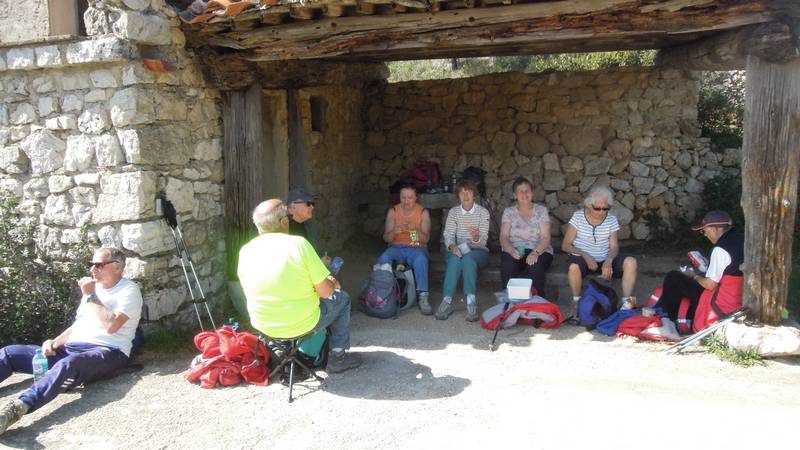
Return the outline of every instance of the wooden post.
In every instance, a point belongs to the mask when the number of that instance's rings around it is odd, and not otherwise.
[[[750,54],[747,59],[747,72],[742,171],[742,206],[746,217],[744,270],[746,276],[743,302],[750,310],[755,319],[771,325],[778,325],[787,300],[789,278],[792,268],[792,247],[798,196],[797,188],[800,165],[800,59],[784,63],[770,63]]]
[[[223,96],[223,148],[225,168],[225,220],[228,279],[235,281],[238,262],[239,249],[256,233],[251,218],[252,210],[262,199],[262,142],[263,138],[262,127],[262,92],[259,84],[254,84],[249,89],[238,91],[227,91]]]

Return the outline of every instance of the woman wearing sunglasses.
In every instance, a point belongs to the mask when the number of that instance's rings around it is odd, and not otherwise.
[[[622,278],[623,297],[621,303],[623,308],[628,309],[636,306],[636,298],[632,296],[637,274],[637,260],[633,257],[619,254],[618,236],[619,224],[616,216],[609,212],[614,203],[613,194],[607,187],[600,186],[592,189],[584,201],[584,208],[575,212],[569,222],[562,244],[562,250],[568,254],[568,278],[574,306],[580,298],[583,278],[589,273],[599,273],[603,279],[608,281],[612,278]]]

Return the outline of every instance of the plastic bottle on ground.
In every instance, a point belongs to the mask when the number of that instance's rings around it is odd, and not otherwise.
[[[44,354],[42,348],[36,350],[34,357],[32,359],[32,366],[33,370],[34,382],[39,380],[45,375],[49,368],[48,361]]]

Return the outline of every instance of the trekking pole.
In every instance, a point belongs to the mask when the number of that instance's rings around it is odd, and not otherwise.
[[[700,341],[705,337],[710,335],[723,326],[745,315],[747,312],[747,308],[740,308],[732,313],[728,316],[711,326],[692,335],[685,338],[679,342],[671,346],[664,351],[668,354],[679,353],[686,348]]]
[[[490,351],[492,352],[496,350],[495,344],[498,334],[500,330],[503,326],[503,321],[501,320],[498,324],[497,328],[496,329],[492,340],[490,346]],[[503,310],[500,317],[502,318],[502,317],[510,306],[510,302],[506,301],[504,304]]]
[[[167,199],[165,194],[162,193],[159,197],[162,203],[163,217],[171,229],[173,238],[176,248],[176,254],[181,263],[184,278],[188,288],[191,299],[201,330],[205,332],[198,303],[203,303],[213,331],[216,326],[194,266],[194,264],[178,224],[176,211],[172,203]],[[187,264],[191,270],[194,280],[194,289],[187,268]],[[195,296],[195,289],[199,293]]]

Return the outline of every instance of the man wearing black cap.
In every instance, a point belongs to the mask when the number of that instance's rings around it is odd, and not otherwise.
[[[289,216],[289,230],[288,234],[303,237],[310,242],[318,254],[320,253],[315,241],[309,235],[306,222],[313,218],[313,213],[315,205],[314,196],[303,188],[294,188],[288,193],[286,202]],[[327,254],[320,257],[326,267],[330,267],[331,259]]]
[[[677,320],[679,307],[683,298],[688,298],[690,302],[687,318],[694,318],[693,328],[695,332],[702,330],[741,307],[742,299],[743,277],[740,266],[743,262],[743,252],[744,236],[733,227],[731,217],[724,211],[711,211],[706,214],[701,223],[691,229],[700,232],[714,244],[705,276],[700,275],[691,270],[669,272],[664,280],[662,295],[654,306],[661,309],[673,321]]]

